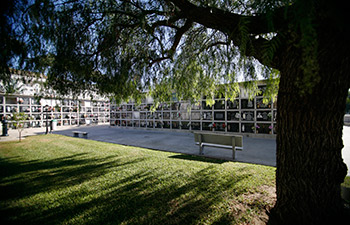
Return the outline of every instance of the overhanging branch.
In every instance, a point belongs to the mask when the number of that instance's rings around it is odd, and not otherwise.
[[[287,12],[288,12],[287,7],[292,7],[294,6],[289,6],[275,9],[275,10],[269,13],[269,15],[265,14],[260,14],[249,16],[232,13],[224,10],[212,7],[203,7],[197,6],[191,3],[187,0],[171,0],[175,6],[179,8],[182,13],[188,18],[209,28],[216,29],[228,34],[233,32],[237,30],[242,20],[247,21],[247,26],[250,34],[256,35],[274,32],[283,27],[286,23],[288,16]]]
[[[287,12],[293,11],[288,8],[294,6],[288,6],[276,9],[268,14],[260,14],[249,16],[237,14],[216,8],[210,7],[203,7],[195,5],[186,0],[171,0],[173,3],[185,17],[208,28],[218,30],[228,35],[229,38],[235,45],[244,49],[244,54],[255,57],[260,61],[266,63],[267,61],[269,65],[275,67],[265,51],[268,46],[277,47],[276,42],[280,38],[275,36],[272,40],[268,40],[261,38],[256,39],[255,36],[258,35],[276,32],[277,33],[286,28],[287,21],[290,16]],[[278,50],[274,49],[272,50],[276,52]]]

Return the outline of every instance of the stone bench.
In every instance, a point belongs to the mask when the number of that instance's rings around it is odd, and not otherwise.
[[[81,135],[85,138],[89,137],[88,136],[88,132],[78,131],[73,131],[74,138],[75,137],[79,137],[79,134],[83,134]]]
[[[199,145],[199,154],[201,155],[205,154],[203,152],[204,146],[208,146],[213,147],[231,149],[232,151],[232,158],[235,159],[235,154],[236,150],[243,150],[243,137],[239,135],[234,135],[223,133],[201,132],[194,132],[194,136],[196,144]]]

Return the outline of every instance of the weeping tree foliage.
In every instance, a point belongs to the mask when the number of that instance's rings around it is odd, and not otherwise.
[[[257,77],[256,69],[262,72],[264,78],[278,79],[278,74],[268,67],[263,66],[254,59],[245,54],[247,50],[248,21],[239,21],[238,33],[243,42],[238,45],[232,42],[231,34],[205,26],[188,18],[178,6],[170,1],[41,1],[27,2],[27,8],[21,16],[17,33],[23,31],[21,41],[27,44],[27,50],[28,57],[21,63],[27,70],[46,73],[51,86],[63,94],[80,92],[86,90],[97,91],[102,94],[112,95],[117,101],[132,98],[139,101],[149,91],[163,100],[174,90],[180,99],[198,100],[202,95],[207,95],[210,99],[219,94],[231,98],[236,97],[238,90],[236,82],[245,80],[254,81]],[[220,7],[232,12],[240,12],[247,15],[252,14],[249,4],[236,3],[229,1],[196,2],[198,4],[207,4],[213,7]],[[276,89],[271,89],[269,97],[276,95]],[[264,46],[272,53],[269,46]],[[224,87],[217,89],[222,83]]]
[[[23,65],[23,61],[26,57],[26,46],[21,38],[21,34],[24,32],[17,26],[21,26],[18,19],[21,15],[27,5],[25,2],[14,0],[5,0],[1,2],[0,13],[0,72],[0,81],[2,81],[4,85],[10,84],[11,80],[11,73],[10,69],[15,67],[19,64]],[[14,63],[17,61],[19,63]]]
[[[20,57],[15,50],[8,54],[2,50],[2,64],[4,68],[11,66],[9,59],[15,58],[18,65],[23,69],[46,74],[50,85],[64,94],[89,90],[112,96],[118,100],[134,98],[138,102],[149,92],[159,101],[168,100],[175,92],[179,99],[197,100],[202,96],[206,96],[210,104],[215,94],[234,99],[239,89],[236,83],[242,76],[252,94],[257,93],[256,81],[261,76],[267,80],[266,97],[276,96],[276,91],[278,85],[277,144],[277,165],[276,180],[277,202],[270,215],[269,224],[335,224],[337,219],[344,222],[345,211],[340,195],[340,184],[344,179],[347,169],[341,157],[342,144],[342,129],[347,93],[350,86],[349,45],[347,38],[349,32],[348,19],[348,10],[341,0],[248,0],[244,1],[220,0],[102,0],[98,1],[68,0],[57,1],[49,0],[17,1],[9,7],[17,10],[2,11],[2,29],[9,29],[8,34],[0,36],[4,40],[22,45],[26,57]],[[11,44],[6,44],[3,49],[14,49]]]

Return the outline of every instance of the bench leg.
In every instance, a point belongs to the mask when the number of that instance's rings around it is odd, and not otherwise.
[[[204,145],[203,146],[202,141],[203,139],[201,133],[199,136],[199,153],[200,155],[204,155],[203,151]]]
[[[83,134],[84,139],[85,138],[89,137],[88,136],[87,132],[86,134]]]
[[[233,147],[232,152],[232,156],[234,161],[235,159],[235,150],[236,152],[235,147]]]
[[[79,133],[74,133],[74,137],[79,137]]]
[[[232,156],[234,161],[235,159],[235,150],[236,152],[235,147],[235,137],[232,137]]]
[[[203,149],[204,151],[204,144],[203,146],[200,142],[199,147],[199,153],[200,155],[204,155]]]

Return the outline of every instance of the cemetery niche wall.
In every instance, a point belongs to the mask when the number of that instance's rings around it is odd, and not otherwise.
[[[154,112],[151,110],[154,100],[149,97],[139,105],[132,101],[118,105],[111,103],[107,97],[94,95],[92,101],[90,96],[81,95],[75,96],[56,97],[55,91],[44,88],[45,77],[41,76],[34,79],[30,78],[28,82],[20,83],[24,80],[22,75],[13,74],[14,83],[14,88],[15,92],[11,94],[6,93],[0,84],[0,119],[7,119],[9,122],[9,128],[13,128],[11,120],[14,112],[25,112],[28,116],[28,120],[24,127],[45,127],[47,120],[55,120],[58,126],[102,124],[107,124],[114,126],[133,128],[182,131],[205,131],[235,133],[270,137],[274,137],[276,133],[276,121],[277,107],[276,102],[270,101],[267,104],[263,102],[264,81],[260,81],[258,87],[262,92],[250,100],[248,93],[240,83],[240,95],[232,101],[230,99],[218,98],[214,98],[215,102],[211,107],[206,104],[205,96],[199,103],[192,104],[188,101],[177,101],[175,97],[172,101],[161,103]],[[42,96],[38,99],[38,93]]]
[[[171,130],[186,131],[208,131],[217,132],[238,133],[242,134],[272,137],[276,136],[276,124],[277,104],[271,100],[265,105],[263,101],[263,93],[265,86],[262,84],[258,86],[262,93],[250,100],[247,92],[242,86],[240,94],[237,98],[232,101],[221,98],[216,98],[213,106],[207,106],[204,98],[197,103],[192,104],[188,101],[176,101],[163,102],[157,107],[155,111],[150,111],[153,104],[153,98],[144,99],[140,106],[132,101],[118,105],[112,102],[110,110],[110,125],[115,126],[146,129]]]

